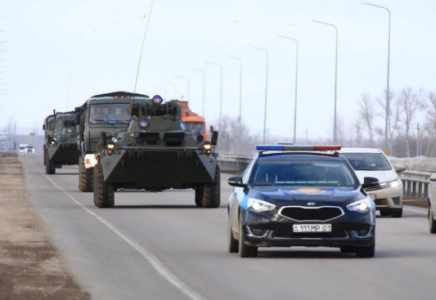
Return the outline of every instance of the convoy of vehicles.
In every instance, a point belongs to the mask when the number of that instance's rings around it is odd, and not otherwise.
[[[204,136],[201,132],[193,131],[187,131],[183,125],[181,114],[181,108],[177,103],[172,101],[165,103],[159,95],[149,99],[144,95],[140,97],[130,95],[134,99],[127,108],[128,114],[131,118],[124,128],[115,133],[101,131],[100,140],[95,157],[96,161],[94,173],[94,204],[99,207],[114,207],[114,191],[118,189],[143,189],[153,191],[161,191],[172,188],[177,189],[195,189],[195,203],[199,206],[209,208],[217,208],[220,204],[220,174],[217,162],[217,155],[214,151],[217,142],[218,132],[213,132],[211,142],[204,140]]]
[[[57,113],[54,111],[52,115],[48,116],[45,120],[43,126],[45,140],[43,146],[44,164],[46,168],[46,174],[55,174],[56,168],[60,168],[64,165],[76,165],[78,160],[77,141],[77,136],[75,118],[74,112]]]
[[[361,185],[349,162],[337,152],[341,147],[275,146],[257,146],[259,153],[255,156],[242,176],[231,177],[228,181],[234,190],[229,200],[228,217],[228,249],[230,253],[239,252],[240,257],[257,257],[258,247],[322,246],[327,247],[339,247],[342,252],[355,252],[358,257],[373,257],[375,249],[375,232],[376,220],[374,203],[364,190],[379,185],[378,179],[371,177],[365,177]]]
[[[365,189],[375,202],[377,211],[378,209],[382,216],[390,216],[394,218],[398,218],[402,217],[403,207],[403,184],[398,174],[406,169],[402,166],[393,166],[380,149],[364,148],[344,148],[339,152],[349,161],[360,181],[363,182],[363,179],[368,176],[377,178],[380,182],[380,184],[376,186]]]

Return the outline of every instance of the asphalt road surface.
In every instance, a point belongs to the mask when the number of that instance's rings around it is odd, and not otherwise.
[[[436,235],[428,234],[426,210],[418,208],[406,208],[402,219],[377,218],[377,230],[376,256],[372,259],[359,259],[351,254],[342,254],[336,248],[293,248],[261,249],[257,258],[243,259],[226,251],[227,227],[227,204],[231,190],[225,180],[229,177],[223,174],[221,207],[217,209],[203,209],[195,207],[193,191],[169,191],[161,193],[121,192],[115,194],[116,207],[112,209],[98,209],[93,205],[93,193],[82,193],[78,191],[78,168],[66,167],[56,170],[56,175],[45,175],[41,154],[22,154],[21,159],[25,167],[27,189],[32,202],[79,283],[96,299],[288,299],[434,299],[436,280]]]

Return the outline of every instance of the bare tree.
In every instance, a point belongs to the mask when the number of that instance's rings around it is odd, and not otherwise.
[[[432,92],[430,92],[427,97],[427,103],[428,103],[430,107],[428,111],[427,112],[426,119],[424,124],[423,133],[428,135],[427,144],[427,148],[426,155],[429,156],[435,156],[436,145],[435,140],[436,142],[436,93]]]
[[[396,137],[398,131],[401,130],[400,117],[401,119],[401,111],[400,98],[396,96],[395,92],[391,91],[389,94],[390,104],[390,111],[388,123],[388,129],[389,137],[392,139]],[[385,120],[386,118],[386,97],[382,97],[378,97],[376,100],[378,104],[382,110],[382,113],[376,114]],[[385,137],[385,126],[376,129],[376,133],[381,137]],[[385,90],[383,95],[387,94]]]
[[[368,135],[371,146],[372,147],[374,147],[374,119],[376,115],[375,109],[374,109],[371,97],[368,94],[364,93],[358,101],[359,107],[359,117],[363,122],[365,127],[364,128]]]
[[[410,144],[411,132],[414,119],[416,117],[416,113],[425,107],[425,103],[422,97],[422,93],[423,93],[422,89],[415,92],[410,88],[406,88],[402,90],[400,99],[400,103],[402,111],[402,116],[401,121],[404,125],[407,150],[407,157],[410,157]]]

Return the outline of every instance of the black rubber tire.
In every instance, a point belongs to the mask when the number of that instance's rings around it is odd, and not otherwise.
[[[383,210],[381,212],[380,210],[380,215],[383,216],[390,216],[391,214],[389,211]]]
[[[203,205],[202,206],[203,192],[203,187],[199,187],[195,189],[195,203],[198,207],[202,207]]]
[[[354,253],[358,250],[354,247],[350,246],[344,246],[340,247],[341,252],[344,253]]]
[[[403,209],[402,208],[400,209],[392,209],[391,212],[391,217],[394,218],[401,218],[403,213]]]
[[[44,145],[43,150],[43,154],[44,152],[43,159],[44,167],[46,164],[46,149]]]
[[[97,163],[94,168],[94,203],[96,207],[103,208],[108,208],[113,207],[115,202],[114,199],[114,190],[113,185],[105,182],[104,179],[102,168],[100,163]]]
[[[375,253],[375,245],[371,245],[373,246],[365,247],[360,247],[356,248],[356,256],[362,258],[370,258],[374,257]]]
[[[86,169],[83,162],[82,157],[81,155],[79,158],[79,190],[82,192],[93,192],[94,174],[94,168],[92,168]]]
[[[55,166],[54,162],[49,159],[48,151],[46,151],[45,154],[45,159],[46,163],[45,164],[46,174],[55,174]]]
[[[436,221],[434,219],[434,215],[432,211],[431,207],[429,207],[428,212],[429,229],[429,232],[432,234],[436,234]]]
[[[239,249],[239,245],[238,240],[235,239],[233,234],[233,230],[231,228],[231,224],[230,219],[229,217],[228,224],[228,249],[229,253],[238,253]]]
[[[241,258],[252,257],[257,257],[258,252],[258,248],[256,247],[249,246],[245,244],[245,235],[243,231],[242,222],[239,222],[239,239],[238,243],[239,251],[239,255]]]
[[[220,169],[218,165],[216,167],[215,175],[215,179],[213,183],[203,185],[203,186],[204,187],[199,189],[202,190],[201,205],[202,207],[207,208],[218,208],[220,205]],[[200,203],[200,199],[198,199],[199,204]],[[197,202],[197,196],[196,198],[196,204]]]

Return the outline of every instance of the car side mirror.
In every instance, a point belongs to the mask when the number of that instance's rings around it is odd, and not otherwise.
[[[433,173],[430,178],[430,181],[436,181],[436,173]]]
[[[405,171],[406,169],[407,168],[401,165],[395,165],[394,168],[397,173],[400,173]]]
[[[362,188],[374,187],[379,185],[379,180],[377,178],[371,177],[365,177],[364,180],[364,184],[363,182]]]
[[[218,144],[218,131],[214,131],[212,132],[211,143],[214,147],[215,146]]]
[[[231,177],[228,179],[228,183],[230,186],[239,187],[246,187],[246,186],[242,181],[242,177],[240,176],[234,176],[236,177]]]

